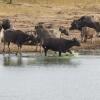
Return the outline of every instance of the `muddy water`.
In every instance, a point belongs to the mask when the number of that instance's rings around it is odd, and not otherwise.
[[[8,54],[4,55],[1,54],[0,57],[0,100],[100,100],[100,56],[98,55],[81,55],[73,57],[74,56],[68,57],[47,57],[41,56],[38,54],[22,54],[22,56],[17,56],[13,54],[9,55]]]

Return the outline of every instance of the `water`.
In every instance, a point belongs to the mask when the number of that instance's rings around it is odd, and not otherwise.
[[[37,54],[24,54],[21,56],[15,56],[14,54],[8,55],[9,54],[3,55],[1,53],[0,58],[0,100],[100,100],[100,94],[99,96],[100,90],[100,56],[98,55],[81,55],[73,57],[60,57],[62,58],[56,57],[47,57],[41,56]]]

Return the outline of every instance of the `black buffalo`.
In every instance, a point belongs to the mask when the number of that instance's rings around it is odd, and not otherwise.
[[[9,46],[11,42],[15,44],[17,44],[18,48],[18,52],[19,50],[21,54],[21,49],[23,44],[28,41],[31,41],[35,38],[31,35],[25,34],[23,31],[19,30],[7,29],[9,30],[5,30],[3,33],[3,38],[4,46],[3,51],[5,51],[5,44],[7,43],[9,50],[10,53],[10,47]]]
[[[56,51],[59,52],[59,56],[61,56],[61,52],[62,53],[68,52],[71,53],[70,48],[74,46],[80,46],[80,42],[75,38],[71,40],[69,40],[61,38],[48,38],[44,39],[44,41],[42,42],[42,46],[44,50],[45,54],[46,57],[47,55],[47,51],[50,50]]]
[[[71,24],[70,30],[72,30],[76,29],[81,31],[82,29],[82,27],[88,27],[93,28],[97,31],[95,32],[100,32],[100,22],[97,22],[93,16],[82,16],[82,17],[78,19],[73,21]]]

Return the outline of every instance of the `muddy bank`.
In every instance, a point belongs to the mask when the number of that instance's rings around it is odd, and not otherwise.
[[[88,53],[87,52],[91,53],[95,52],[96,54],[96,52],[100,54],[100,49],[99,51],[100,47],[100,41],[97,41],[97,42],[93,44],[87,43],[88,44],[83,43],[82,42],[80,47],[74,47],[70,49],[74,51],[74,52],[78,52],[83,54],[84,52]],[[23,44],[22,49],[21,51],[24,53],[35,52],[40,52],[40,47],[39,46],[37,47],[33,45],[24,45]],[[10,47],[10,53],[14,53],[18,52],[18,48],[17,45],[13,44],[11,44]],[[1,54],[4,53],[3,50],[3,43],[0,43],[0,52]],[[8,50],[7,44],[6,46],[5,53],[9,53]],[[43,48],[42,51],[43,53]]]
[[[59,34],[61,33],[57,30],[59,30],[59,26],[62,26],[60,25],[67,27],[65,28],[69,28],[71,23],[73,20],[78,18],[84,15],[94,16],[99,22],[100,18],[100,12],[99,14],[100,10],[100,5],[93,5],[86,6],[76,5],[78,6],[67,8],[69,7],[63,6],[54,6],[50,5],[52,6],[48,8],[45,6],[36,5],[38,6],[38,7],[37,10],[39,10],[37,11],[39,12],[34,14],[30,12],[26,13],[20,13],[14,12],[14,14],[7,16],[9,15],[0,15],[0,20],[2,20],[4,18],[9,18],[15,29],[19,29],[23,31],[32,31],[34,30],[34,26],[39,22],[49,23],[53,24],[54,31],[55,29],[57,33]],[[78,51],[87,50],[91,50],[100,49],[100,38],[95,37],[95,41],[92,45],[90,40],[87,41],[87,43],[81,43],[81,47],[75,48],[77,47],[71,48],[74,50]],[[79,40],[80,40],[80,32],[78,31],[70,31],[70,35],[67,37],[63,35],[62,38],[66,38],[71,39],[75,37],[76,38]],[[22,48],[22,52],[35,52],[36,50],[36,46],[29,45],[28,47],[28,45],[24,45]],[[11,52],[16,52],[17,50],[17,46],[13,44],[11,44],[10,49],[11,47]],[[0,53],[2,53],[3,45],[1,42],[0,47]],[[7,51],[9,49],[6,49],[6,53]],[[95,10],[93,7],[95,6]],[[40,51],[39,47],[38,50],[39,51]],[[32,6],[31,9],[33,9],[32,7],[34,7]],[[42,10],[43,7],[44,11]],[[42,9],[38,9],[39,8],[41,8]],[[34,11],[35,12],[36,8]],[[35,7],[35,4],[34,6]]]

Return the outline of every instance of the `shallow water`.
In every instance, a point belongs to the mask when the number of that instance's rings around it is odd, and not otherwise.
[[[98,55],[84,55],[65,57],[56,57],[58,56],[50,57],[52,56],[48,57],[41,56],[38,54],[32,54],[28,53],[30,54],[22,54],[22,56],[17,56],[13,54],[9,55],[8,54],[4,55],[0,54],[0,100],[100,100],[100,94],[99,96],[100,90],[100,56]]]

